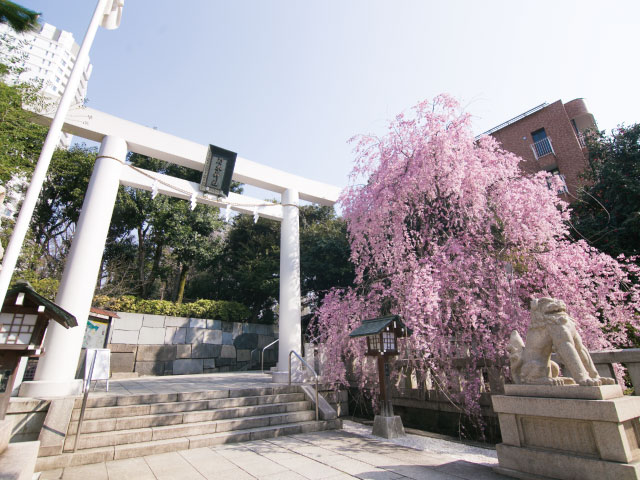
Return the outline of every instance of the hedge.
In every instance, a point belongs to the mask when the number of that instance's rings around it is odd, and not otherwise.
[[[134,296],[126,295],[119,297],[110,297],[103,295],[96,295],[93,300],[93,306],[114,311],[166,315],[180,317],[215,319],[232,322],[246,322],[250,317],[250,310],[245,305],[231,301],[201,299],[191,303],[178,304],[164,300],[150,300],[140,299]]]

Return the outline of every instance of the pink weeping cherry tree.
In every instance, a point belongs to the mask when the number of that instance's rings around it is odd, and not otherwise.
[[[479,399],[483,384],[478,368],[504,359],[510,333],[517,329],[524,338],[529,320],[529,298],[549,295],[564,300],[588,348],[594,350],[627,345],[627,325],[638,326],[640,302],[637,265],[623,257],[615,259],[596,250],[583,241],[570,241],[570,208],[556,194],[548,174],[524,175],[519,169],[520,158],[503,150],[492,137],[473,138],[470,115],[462,112],[457,102],[447,95],[417,104],[410,113],[397,115],[383,137],[361,136],[354,138],[356,158],[350,185],[342,194],[341,203],[348,228],[356,279],[354,288],[330,291],[318,312],[316,322],[317,341],[324,345],[326,356],[324,374],[330,382],[346,384],[348,367],[364,389],[377,387],[375,364],[365,357],[365,339],[349,339],[348,334],[366,318],[392,313],[401,315],[413,334],[405,341],[410,364],[422,375],[428,374],[472,418],[479,419]],[[466,370],[454,369],[454,358],[466,357]]]

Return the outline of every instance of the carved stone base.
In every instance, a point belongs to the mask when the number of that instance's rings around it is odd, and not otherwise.
[[[622,396],[620,389],[610,388],[616,386],[590,387],[570,386],[569,395],[575,398],[548,398],[558,393],[554,391],[547,397],[540,396],[545,387],[520,385],[513,389],[506,388],[507,395],[492,396],[494,411],[498,414],[503,442],[497,446],[499,466],[496,470],[508,475],[525,479],[582,479],[586,480],[617,479],[640,479],[640,397]],[[595,397],[605,399],[601,400],[587,399]],[[523,396],[528,393],[532,396]]]

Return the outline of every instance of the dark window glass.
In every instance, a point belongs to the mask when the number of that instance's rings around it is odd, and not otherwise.
[[[531,133],[532,137],[534,143],[536,143],[541,140],[542,140],[548,137],[544,128],[543,128]]]

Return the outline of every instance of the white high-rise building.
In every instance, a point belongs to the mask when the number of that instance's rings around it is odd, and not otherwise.
[[[24,70],[19,76],[19,81],[42,82],[43,93],[55,100],[59,100],[66,86],[80,47],[75,41],[72,33],[58,29],[54,26],[46,23],[37,31],[18,34],[8,25],[0,23],[0,35],[5,36],[9,43],[17,47],[15,54],[22,57]],[[82,104],[86,96],[88,81],[93,67],[89,62],[82,76],[75,98],[75,103]],[[66,149],[71,143],[72,136],[64,133],[59,144]],[[6,55],[10,52],[2,52]]]

